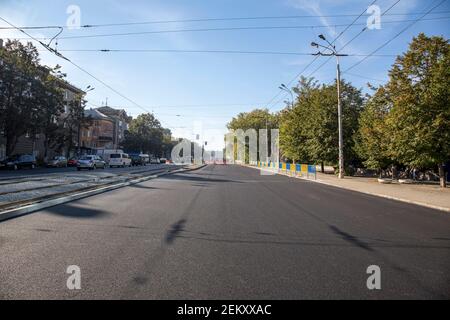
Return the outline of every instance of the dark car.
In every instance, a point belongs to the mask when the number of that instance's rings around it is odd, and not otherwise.
[[[140,154],[134,153],[129,154],[129,156],[131,159],[131,165],[134,166],[140,166],[145,165],[145,162],[143,158]]]
[[[17,170],[21,168],[29,168],[34,169],[36,166],[36,160],[35,156],[31,155],[15,155],[10,157],[3,161],[3,164],[9,169]]]

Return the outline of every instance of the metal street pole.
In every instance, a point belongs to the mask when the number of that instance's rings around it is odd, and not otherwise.
[[[332,52],[327,54],[323,53],[319,51],[316,55],[327,56],[335,56],[337,63],[337,78],[338,112],[338,140],[339,147],[338,145],[339,168],[339,179],[344,179],[344,154],[343,150],[344,146],[343,139],[342,114],[342,110],[340,88],[341,77],[340,70],[340,66],[339,57],[348,55],[344,54],[339,54],[336,50],[335,46],[326,39],[323,35],[319,35],[319,38],[327,42],[328,46],[326,47],[322,45],[312,42],[311,45],[318,48],[321,47]]]
[[[342,108],[341,104],[340,85],[340,70],[339,55],[336,54],[337,68],[337,84],[338,106],[338,120],[339,142],[339,179],[343,179],[344,177],[344,164],[343,143],[343,138],[342,117]]]

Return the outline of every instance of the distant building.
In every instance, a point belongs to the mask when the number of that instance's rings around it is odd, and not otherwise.
[[[115,149],[116,145],[114,143],[115,138],[114,135],[114,120],[95,109],[89,109],[85,111],[85,117],[89,119],[89,126],[82,129],[81,134],[81,147],[85,149]]]
[[[114,138],[113,143],[114,141],[115,148],[120,148],[123,141],[125,137],[125,131],[128,130],[128,125],[133,117],[127,115],[126,111],[122,109],[115,109],[108,106],[105,106],[95,109],[112,119],[114,123]]]
[[[127,116],[126,111],[121,109],[116,109],[106,106],[94,109],[85,110],[85,117],[90,118],[90,125],[86,128],[82,129],[81,138],[81,147],[85,149],[89,149],[98,151],[108,149],[119,149],[122,147],[122,143],[124,139],[125,131],[128,130],[128,124],[131,120],[131,117]]]

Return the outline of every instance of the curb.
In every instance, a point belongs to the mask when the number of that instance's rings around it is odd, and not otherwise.
[[[313,180],[300,177],[293,177],[294,178],[315,183],[323,184],[329,186],[346,190],[360,193],[383,198],[402,202],[416,205],[445,212],[450,213],[450,208],[446,207],[437,206],[417,201],[401,198],[391,196],[383,194],[380,194],[372,192],[352,189],[347,187],[343,186],[336,185],[319,179]],[[275,174],[293,178],[291,176],[287,175],[279,172],[274,172]],[[250,166],[245,165],[245,167],[251,168],[259,170],[264,170],[261,168]]]
[[[205,165],[196,168],[180,169],[161,173],[139,178],[129,181],[103,187],[93,190],[86,191],[54,199],[49,200],[45,200],[35,203],[31,204],[21,207],[15,208],[0,212],[0,222],[6,220],[29,214],[46,208],[62,204],[96,195],[128,186],[140,183],[163,176],[171,174],[178,173],[187,172],[197,170],[203,168]]]

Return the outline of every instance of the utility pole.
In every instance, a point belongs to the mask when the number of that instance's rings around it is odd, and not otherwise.
[[[322,47],[332,52],[330,53],[323,53],[319,51],[319,52],[314,55],[329,56],[335,56],[337,65],[337,84],[338,116],[338,131],[339,139],[338,137],[339,143],[339,179],[344,179],[344,154],[343,150],[344,146],[343,139],[342,116],[342,110],[340,88],[340,82],[341,78],[340,71],[340,64],[339,57],[349,56],[345,54],[339,54],[336,50],[335,46],[331,43],[321,34],[319,38],[327,42],[329,46],[325,46],[312,42],[310,45],[317,48]]]
[[[340,92],[340,70],[339,55],[336,54],[337,66],[337,79],[338,111],[338,120],[339,142],[339,179],[343,179],[344,177],[344,169],[343,138],[342,117],[341,95]]]

